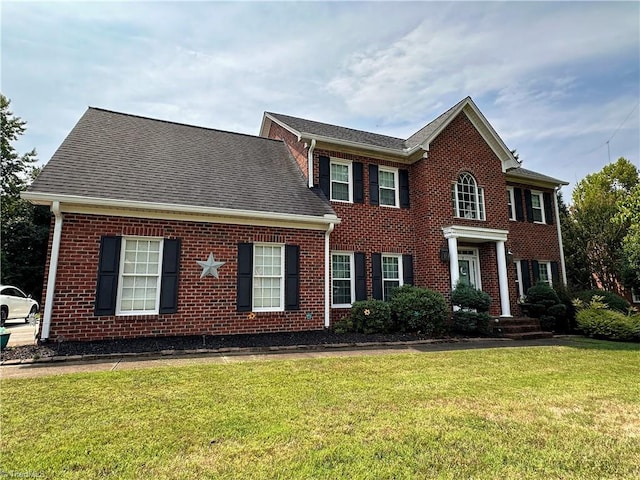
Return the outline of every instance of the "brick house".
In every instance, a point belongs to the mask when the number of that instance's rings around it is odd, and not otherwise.
[[[563,282],[564,269],[555,192],[564,182],[523,168],[468,96],[406,140],[268,112],[263,115],[260,137],[214,130],[89,108],[23,197],[35,203],[50,205],[53,215],[40,339],[86,340],[148,336],[250,333],[323,329],[346,314],[353,301],[369,298],[385,299],[392,288],[407,283],[432,288],[446,295],[459,280],[487,291],[494,299],[491,314],[511,318],[518,299],[534,281]]]

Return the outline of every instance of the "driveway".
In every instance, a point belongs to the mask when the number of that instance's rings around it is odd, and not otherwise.
[[[35,342],[35,333],[37,326],[26,323],[24,321],[8,320],[5,325],[6,329],[11,333],[7,347],[11,347],[25,345],[33,345]]]

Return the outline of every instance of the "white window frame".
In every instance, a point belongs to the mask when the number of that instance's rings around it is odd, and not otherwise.
[[[637,289],[633,288],[632,287],[631,292],[632,303],[640,303],[640,291]]]
[[[254,312],[279,312],[284,311],[285,281],[285,249],[283,244],[269,243],[257,243],[253,245],[252,274],[252,303]],[[260,307],[256,307],[256,279],[260,279],[262,278],[279,278],[280,289],[279,306]],[[280,248],[280,275],[264,275],[256,273],[256,258],[258,249],[265,247],[274,248]]]
[[[329,173],[330,181],[330,200],[332,201],[344,203],[353,203],[353,173],[352,162],[336,159],[331,158],[330,163]],[[334,180],[332,177],[332,165],[336,165],[345,166],[348,168],[348,181],[346,182],[348,186],[348,200],[339,199],[333,198],[333,186],[334,182],[344,184],[345,182]]]
[[[378,166],[378,173],[379,177],[378,181],[379,199],[379,205],[384,207],[399,208],[399,170],[396,168],[382,166]],[[382,187],[380,179],[380,173],[382,172],[392,173],[394,176],[394,204],[392,205],[382,203],[382,197],[381,193],[383,189],[388,190],[392,189],[388,187]]]
[[[514,262],[516,269],[516,280],[518,291],[518,297],[519,299],[525,296],[527,294],[524,291],[523,279],[522,272],[521,264],[520,260],[515,260]]]
[[[121,249],[119,265],[117,294],[116,299],[116,316],[153,315],[159,314],[160,295],[161,291],[162,271],[163,256],[164,238],[160,237],[128,236],[124,236],[121,240]],[[124,277],[153,277],[157,278],[157,282],[155,304],[156,309],[150,310],[122,310],[122,294],[124,286]],[[159,241],[159,249],[158,270],[157,274],[129,274],[124,272],[125,268],[126,250],[126,242],[141,241]]]
[[[540,210],[541,214],[541,221],[535,220],[535,213],[534,216],[534,223],[545,224],[546,222],[545,213],[544,196],[542,192],[538,191],[531,191],[531,198],[532,198],[531,202],[532,212],[539,209],[535,207],[534,208],[533,201],[533,197],[536,196],[539,198],[540,205],[539,210]]]
[[[333,308],[350,308],[355,298],[355,259],[354,252],[340,251],[331,251],[331,303]],[[341,304],[334,303],[334,297],[333,293],[334,287],[334,280],[344,281],[348,279],[344,278],[334,279],[334,274],[333,261],[334,255],[349,256],[349,267],[350,269],[349,273],[350,291],[351,303],[339,303]]]
[[[516,220],[515,197],[514,192],[514,188],[512,187],[507,187],[507,196],[508,194],[507,204],[509,212],[509,220],[515,221]]]
[[[461,218],[473,220],[486,221],[486,213],[484,197],[484,188],[480,187],[475,177],[469,172],[462,172],[453,184],[452,193],[453,191],[454,213],[456,218]],[[462,215],[459,196],[460,192],[459,188],[461,179],[465,174],[473,180],[475,188],[474,197],[474,202],[476,214],[476,218],[469,218]]]
[[[382,286],[383,300],[387,300],[385,293],[385,282],[394,281],[392,282],[398,281],[399,283],[398,287],[403,287],[403,280],[404,276],[403,271],[403,263],[401,254],[382,254],[381,257],[382,282]],[[398,260],[398,278],[386,278],[385,275],[384,265],[385,259],[389,258],[394,258]]]
[[[553,286],[553,281],[551,267],[551,262],[544,260],[538,260],[538,282],[545,282],[541,277],[542,268],[545,267],[545,273],[547,277],[546,281],[549,286]]]

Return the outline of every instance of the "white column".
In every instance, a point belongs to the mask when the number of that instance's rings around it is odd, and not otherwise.
[[[498,272],[499,287],[501,311],[501,317],[511,317],[508,280],[506,260],[505,249],[505,241],[496,241],[496,248]]]
[[[459,278],[458,255],[457,240],[456,237],[448,237],[449,260],[451,281],[451,286],[452,290],[455,288],[458,282]]]

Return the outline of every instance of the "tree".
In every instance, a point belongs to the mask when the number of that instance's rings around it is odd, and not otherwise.
[[[588,266],[586,249],[579,234],[578,224],[565,203],[561,192],[558,192],[557,198],[564,251],[564,255],[568,286],[573,290],[588,290],[594,287],[592,276]]]
[[[583,249],[588,270],[598,285],[605,290],[620,293],[624,261],[623,240],[630,226],[630,219],[623,219],[618,222],[610,221],[618,215],[621,202],[625,202],[639,181],[639,173],[635,166],[621,156],[616,163],[607,165],[599,172],[588,175],[576,185],[572,195],[573,205],[571,211],[575,236],[575,244],[572,248]]]
[[[2,181],[0,187],[0,208],[2,219],[0,230],[1,275],[2,283],[16,285],[34,296],[37,301],[41,299],[49,233],[50,214],[47,208],[42,206],[35,206],[20,198],[20,194],[40,172],[40,168],[34,166],[37,158],[35,149],[23,155],[18,154],[12,144],[26,131],[26,122],[9,110],[10,100],[0,93],[1,147]]]
[[[615,224],[628,227],[627,232],[622,241],[623,253],[622,280],[626,287],[640,290],[640,182],[635,185],[630,194],[618,202],[618,212],[612,220]]]

